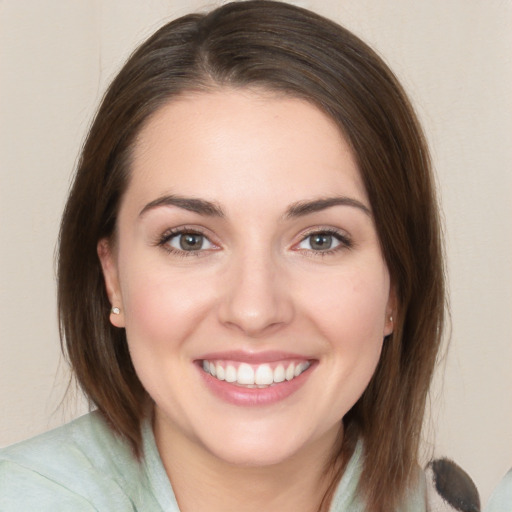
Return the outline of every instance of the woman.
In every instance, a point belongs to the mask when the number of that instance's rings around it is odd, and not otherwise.
[[[444,291],[439,224],[427,150],[420,127],[405,94],[388,68],[366,45],[341,27],[306,10],[275,2],[230,3],[205,15],[188,15],[163,27],[134,53],[109,88],[87,138],[62,221],[59,258],[59,305],[62,335],[75,376],[98,412],[2,453],[1,510],[139,510],[327,510],[425,510],[425,493],[416,460],[425,402],[443,327]]]

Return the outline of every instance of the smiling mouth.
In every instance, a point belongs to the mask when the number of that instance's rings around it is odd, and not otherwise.
[[[202,360],[202,368],[204,372],[220,381],[224,381],[241,387],[250,388],[267,388],[285,382],[292,381],[308,369],[311,365],[311,361],[295,361],[283,363],[261,364],[253,365],[245,363],[240,363],[221,361],[216,361]]]

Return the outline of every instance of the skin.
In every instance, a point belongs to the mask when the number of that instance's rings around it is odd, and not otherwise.
[[[372,217],[370,204],[351,150],[332,120],[308,102],[259,90],[220,89],[214,92],[189,94],[174,100],[158,111],[140,133],[135,148],[131,179],[120,208],[115,243],[103,239],[97,246],[111,303],[121,309],[120,315],[110,315],[113,324],[126,330],[132,360],[141,381],[155,403],[154,430],[159,451],[182,510],[315,510],[326,489],[325,467],[342,434],[341,419],[363,393],[378,363],[384,337],[392,332],[393,292]],[[287,398],[267,405],[242,406],[227,402],[206,387],[197,360],[207,353],[232,350],[250,354],[279,350],[299,354],[314,362],[302,386]],[[223,216],[195,212],[175,204],[154,204],[158,199],[168,195],[205,200],[222,210]],[[327,206],[299,215],[288,215],[296,203],[335,197],[349,198],[349,203]],[[176,229],[205,235],[197,250],[183,251]],[[330,249],[318,249],[311,234],[334,231]]]

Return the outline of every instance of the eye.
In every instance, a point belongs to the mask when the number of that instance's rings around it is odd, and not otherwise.
[[[204,234],[198,232],[188,231],[183,231],[177,232],[175,231],[170,233],[165,234],[160,241],[159,244],[171,252],[181,252],[179,253],[187,252],[189,253],[202,251],[212,249],[216,247]]]
[[[327,252],[351,246],[350,241],[340,233],[331,231],[319,231],[308,234],[296,247],[299,249],[317,252]]]

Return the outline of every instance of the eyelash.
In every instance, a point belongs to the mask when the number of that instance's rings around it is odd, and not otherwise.
[[[193,256],[198,257],[204,255],[205,251],[210,249],[193,251],[179,250],[169,245],[169,242],[175,237],[188,234],[193,235],[198,235],[203,237],[215,246],[215,245],[206,234],[199,229],[195,228],[189,228],[185,226],[178,228],[173,228],[165,231],[157,240],[155,245],[161,247],[168,253],[180,257],[188,257]]]
[[[316,251],[309,249],[298,249],[298,250],[314,257],[325,257],[353,247],[353,242],[349,237],[335,229],[331,228],[316,228],[304,234],[297,245],[303,242],[309,238],[316,235],[324,235],[331,236],[339,242],[338,246],[331,249],[327,249],[322,251]]]
[[[336,253],[340,251],[353,248],[353,243],[349,237],[332,228],[317,228],[304,234],[298,243],[293,246],[297,246],[309,238],[318,235],[322,235],[331,236],[339,242],[339,245],[331,249],[321,250],[316,251],[311,249],[297,249],[298,252],[304,253],[313,257],[325,257]],[[195,228],[189,228],[185,226],[178,228],[173,228],[166,231],[156,240],[156,245],[162,247],[167,253],[182,257],[186,257],[193,256],[198,257],[204,255],[205,251],[210,251],[211,249],[191,251],[181,250],[175,248],[169,245],[170,240],[181,235],[189,234],[203,236],[210,244],[215,245],[206,234],[199,229]]]

